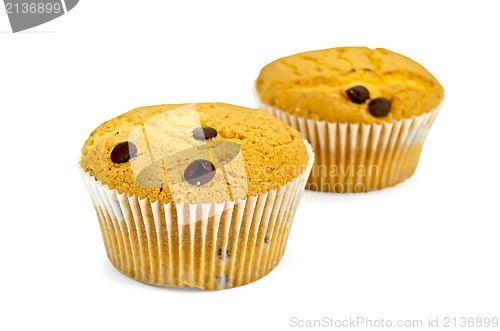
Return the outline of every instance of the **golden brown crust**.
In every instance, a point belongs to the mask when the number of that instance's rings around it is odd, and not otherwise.
[[[342,47],[301,53],[279,59],[269,64],[263,68],[256,82],[256,91],[261,102],[298,116],[333,122],[352,123],[379,123],[407,118],[429,112],[440,104],[444,96],[444,90],[437,80],[421,65],[402,55],[383,49],[371,49],[364,47]],[[393,104],[390,113],[384,117],[374,117],[368,110],[368,103],[356,104],[347,97],[345,91],[356,85],[364,86],[369,90],[371,99],[382,97],[389,99]]]
[[[300,133],[261,110],[257,110],[219,103],[204,103],[202,104],[162,105],[137,108],[104,123],[92,132],[82,150],[81,166],[84,170],[111,188],[117,188],[119,193],[137,194],[141,198],[147,197],[153,201],[160,200],[167,203],[173,200],[180,203],[206,203],[243,198],[281,186],[299,175],[308,163],[308,155]],[[217,170],[214,178],[206,184],[198,186],[190,184],[184,180],[183,176],[186,165],[196,159],[210,159],[216,166]],[[131,140],[137,148],[137,154],[126,163],[113,163],[110,156],[116,144]],[[201,125],[216,128],[218,136],[206,142],[199,142],[192,137],[192,130]],[[231,161],[220,166],[229,157]]]

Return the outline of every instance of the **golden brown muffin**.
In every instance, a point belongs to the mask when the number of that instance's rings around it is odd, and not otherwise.
[[[416,169],[425,138],[438,112],[444,96],[444,90],[437,80],[418,63],[402,55],[380,48],[374,50],[364,47],[341,47],[296,54],[276,60],[263,68],[256,82],[256,95],[259,106],[300,131],[312,145],[316,155],[315,162],[307,187],[312,190],[343,193],[347,192],[358,193],[381,189],[398,184],[412,175]]]
[[[256,83],[256,91],[261,102],[291,114],[317,120],[345,123],[379,123],[408,118],[426,113],[436,108],[441,102],[444,96],[444,90],[437,80],[421,65],[403,55],[380,48],[374,50],[364,47],[343,47],[307,52],[293,55],[279,59],[265,66],[261,71]],[[383,117],[384,111],[375,115],[370,112],[370,102],[378,98],[386,98],[390,103],[390,111]],[[356,99],[353,103],[348,91],[355,86],[362,86],[369,92],[369,98]],[[350,95],[357,95],[356,91]]]
[[[202,104],[164,105],[136,108],[101,125],[90,135],[82,150],[81,166],[85,171],[111,188],[117,188],[120,193],[138,194],[141,198],[147,197],[153,201],[160,200],[167,203],[173,200],[179,203],[202,203],[219,202],[241,198],[278,187],[298,176],[304,169],[309,160],[301,134],[289,126],[281,122],[262,110],[249,109],[232,105],[219,103],[204,103]],[[215,175],[206,183],[189,183],[185,178],[187,168],[194,162],[199,159],[210,161],[216,168],[213,172],[209,171],[208,176]],[[204,139],[196,139],[194,131],[202,127],[214,129],[215,137]],[[112,160],[113,152],[119,159],[121,153],[129,157],[125,160]]]
[[[279,263],[284,253],[289,233],[298,204],[313,163],[314,156],[310,146],[304,142],[300,133],[262,110],[254,110],[226,104],[199,104],[165,105],[138,108],[102,124],[90,136],[82,149],[81,172],[95,208],[107,254],[112,264],[121,272],[138,281],[162,286],[191,287],[213,290],[230,288],[247,284],[265,276]]]

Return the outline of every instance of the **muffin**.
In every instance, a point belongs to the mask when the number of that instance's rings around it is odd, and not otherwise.
[[[444,90],[437,80],[419,64],[404,56],[385,49],[371,49],[364,47],[342,47],[301,53],[276,60],[262,69],[255,85],[255,94],[259,106],[300,131],[313,147],[316,157],[312,172],[306,187],[311,190],[330,192],[364,192],[381,189],[398,184],[411,176],[415,171],[426,136],[440,108],[444,97]]]
[[[137,108],[102,124],[93,131],[83,147],[80,162],[80,169],[96,210],[106,251],[111,263],[122,273],[141,282],[162,286],[193,287],[212,290],[230,288],[250,283],[266,275],[279,263],[284,252],[294,215],[313,163],[312,149],[303,139],[299,132],[265,112],[221,103],[163,105]]]

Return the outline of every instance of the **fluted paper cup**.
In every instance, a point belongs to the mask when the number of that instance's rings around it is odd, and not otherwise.
[[[81,173],[93,202],[98,218],[106,252],[112,264],[122,273],[141,282],[162,286],[185,287],[196,287],[209,290],[225,289],[248,284],[261,278],[270,272],[280,261],[284,253],[289,233],[296,210],[314,161],[314,156],[311,146],[306,142],[309,158],[309,163],[303,172],[297,177],[279,188],[241,199],[219,203],[199,204],[164,203],[159,201],[151,202],[148,198],[140,199],[137,195],[119,194],[116,189],[111,189],[81,169]]]
[[[306,189],[326,192],[349,193],[358,193],[378,190],[395,185],[402,182],[408,178],[415,172],[423,145],[427,135],[441,107],[442,103],[435,109],[424,114],[406,119],[390,122],[366,124],[362,123],[339,123],[316,120],[294,115],[261,102],[255,93],[259,107],[298,130],[312,144],[316,158]]]

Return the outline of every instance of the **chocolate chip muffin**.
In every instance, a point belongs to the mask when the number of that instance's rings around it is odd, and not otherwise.
[[[162,286],[197,287],[204,289],[223,289],[242,285],[255,281],[270,272],[279,262],[283,254],[294,214],[313,163],[312,151],[299,132],[264,111],[217,103],[166,105],[137,108],[104,123],[94,130],[84,145],[80,162],[82,174],[95,206],[108,256],[114,266],[123,273],[139,281]]]
[[[263,68],[256,82],[255,91],[257,100],[260,106],[297,129],[312,143],[316,156],[316,160],[307,188],[327,192],[365,192],[384,188],[402,182],[414,173],[427,134],[439,110],[444,97],[444,90],[437,80],[420,64],[402,55],[383,49],[371,49],[364,47],[342,47],[301,53],[276,60]]]

